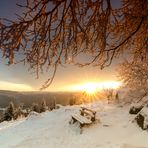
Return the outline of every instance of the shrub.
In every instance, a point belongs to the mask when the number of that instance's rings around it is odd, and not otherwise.
[[[34,111],[38,113],[40,113],[40,108],[38,104],[37,103],[33,103],[32,106],[32,111]]]
[[[41,103],[40,112],[45,112],[47,109],[46,101],[43,99]]]

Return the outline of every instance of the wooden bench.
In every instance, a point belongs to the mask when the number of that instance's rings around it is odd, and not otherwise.
[[[90,117],[90,118],[93,123],[96,119],[96,111],[90,109],[85,107],[81,107],[80,113],[82,116],[86,116],[85,115]]]
[[[80,112],[80,114],[76,114],[72,115],[72,120],[71,118],[70,124],[75,124],[73,123],[78,122],[80,125],[80,133],[82,133],[82,129],[85,125],[89,125],[93,123],[94,123],[94,122],[96,119],[96,111],[83,107],[81,107]]]
[[[75,114],[73,115],[72,116],[72,121],[71,119],[70,124],[75,124],[73,123],[78,122],[80,125],[80,133],[82,133],[82,129],[85,125],[89,125],[93,122],[91,120],[79,114]]]

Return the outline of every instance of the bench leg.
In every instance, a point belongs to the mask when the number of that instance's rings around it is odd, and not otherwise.
[[[73,118],[73,125],[77,120]]]
[[[73,120],[72,118],[69,122],[69,124],[72,124]]]
[[[72,117],[71,122],[70,120],[69,124],[73,124],[77,121]]]
[[[93,123],[95,121],[95,117],[92,117],[91,120]]]
[[[73,117],[69,122],[69,124],[73,124],[74,120]]]
[[[80,134],[84,133],[83,132],[83,130],[84,124],[81,124],[80,122]]]

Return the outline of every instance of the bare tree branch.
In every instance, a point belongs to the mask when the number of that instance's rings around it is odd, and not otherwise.
[[[25,10],[21,14],[17,14],[17,20],[0,19],[0,48],[3,54],[3,57],[8,58],[8,64],[17,63],[17,54],[22,53],[22,57],[21,61],[30,65],[30,69],[36,72],[38,78],[41,71],[46,67],[49,69],[54,69],[53,74],[49,80],[44,84],[42,88],[47,88],[53,80],[58,66],[69,62],[70,58],[75,65],[84,66],[92,64],[103,68],[110,65],[115,58],[120,55],[127,52],[131,54],[134,60],[140,58],[144,60],[148,60],[148,48],[147,44],[148,34],[148,4],[147,0],[123,0],[118,8],[114,8],[111,0],[26,0],[26,3],[17,5]],[[81,54],[89,56],[92,60],[86,63],[80,63],[74,59]]]

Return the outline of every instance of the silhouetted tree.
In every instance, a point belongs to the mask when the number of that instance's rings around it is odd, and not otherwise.
[[[119,103],[119,95],[118,91],[116,91],[115,96],[115,102],[118,103]]]
[[[38,113],[40,113],[40,108],[38,104],[37,103],[33,103],[32,106],[32,111],[34,111]]]
[[[15,108],[13,102],[10,102],[9,105],[6,110],[4,114],[4,120],[7,120],[8,121],[13,119],[14,117]]]
[[[38,78],[40,70],[42,71],[44,66],[54,71],[52,77],[48,79],[42,87],[42,89],[47,88],[52,82],[58,66],[67,63],[73,63],[77,65],[82,66],[93,64],[102,68],[111,64],[113,59],[124,53],[128,53],[135,60],[139,58],[143,59],[147,59],[148,26],[148,0],[120,0],[118,8],[114,8],[113,1],[109,0],[26,0],[26,3],[22,4],[16,4],[20,7],[25,9],[22,14],[17,16],[17,20],[0,19],[0,49],[2,50],[3,56],[9,59],[9,64],[21,62],[28,63],[31,69],[35,70]],[[79,55],[87,55],[91,60],[86,63],[80,63],[75,60]],[[24,56],[20,61],[14,60],[16,52],[21,52]]]
[[[53,102],[53,107],[55,110],[56,106],[56,97],[54,97]]]
[[[45,112],[47,109],[46,101],[43,99],[41,103],[40,112]]]
[[[76,99],[77,98],[74,97],[70,98],[69,104],[71,105],[75,105],[76,101]]]
[[[15,121],[18,117],[21,117],[23,113],[22,114],[22,109],[19,105],[19,107],[15,109],[14,113],[14,117]]]

